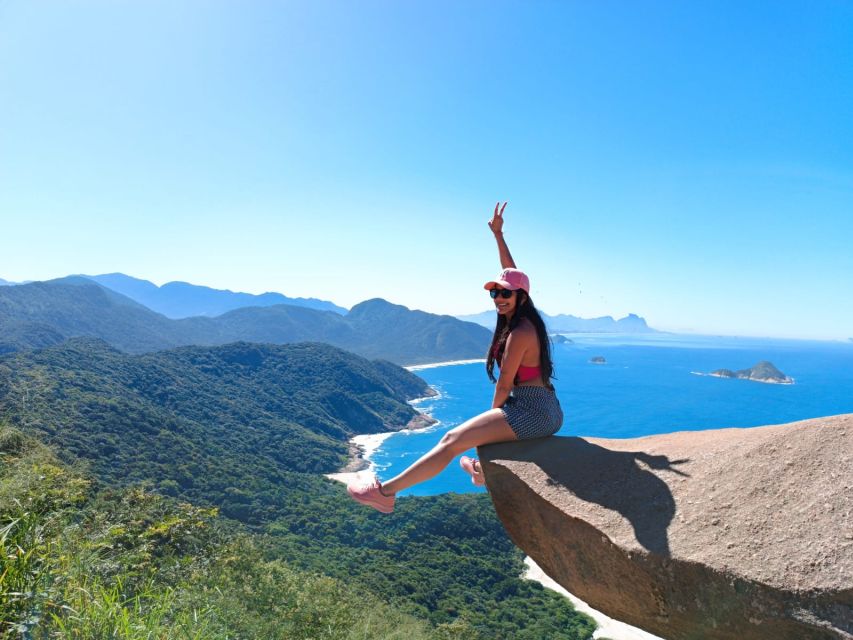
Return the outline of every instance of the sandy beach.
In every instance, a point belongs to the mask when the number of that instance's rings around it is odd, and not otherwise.
[[[364,434],[353,437],[350,442],[353,446],[350,450],[350,463],[340,472],[324,475],[328,478],[347,484],[353,481],[369,481],[375,473],[375,465],[369,460],[372,455],[385,439],[398,432],[388,432],[376,434]]]
[[[414,371],[445,366],[479,363],[485,363],[486,359],[470,359],[468,360],[461,360],[433,363],[405,366],[404,368],[409,371]]]
[[[327,478],[347,484],[353,481],[359,482],[371,480],[375,474],[376,465],[371,459],[373,454],[387,438],[397,433],[405,433],[437,426],[441,423],[424,412],[419,412],[402,430],[373,434],[362,434],[355,436],[349,440],[349,460],[346,466],[336,473],[324,474]],[[440,392],[434,390],[434,395],[420,397],[407,402],[414,407],[423,401],[432,400],[440,397]]]
[[[594,633],[593,638],[607,638],[611,640],[664,640],[659,637],[627,624],[617,621],[594,609],[584,602],[570,593],[552,579],[529,557],[525,557],[526,570],[520,577],[538,582],[544,587],[562,594],[570,600],[577,611],[587,614],[594,619],[598,627]]]

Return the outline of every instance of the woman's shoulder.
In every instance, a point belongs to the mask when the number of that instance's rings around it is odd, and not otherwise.
[[[519,337],[530,338],[530,337],[537,338],[537,332],[535,327],[531,321],[527,318],[521,318],[517,326],[513,329],[511,333]]]

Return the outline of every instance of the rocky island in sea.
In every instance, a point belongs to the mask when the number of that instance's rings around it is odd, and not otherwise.
[[[606,363],[606,359],[602,356],[595,356],[590,359],[590,363],[595,364],[604,364]]]
[[[746,379],[761,382],[777,384],[794,384],[794,379],[787,376],[779,370],[769,361],[761,361],[751,368],[734,371],[727,369],[720,369],[713,371],[708,375],[717,377]]]
[[[572,344],[574,341],[564,335],[560,334],[551,334],[549,337],[553,344]]]

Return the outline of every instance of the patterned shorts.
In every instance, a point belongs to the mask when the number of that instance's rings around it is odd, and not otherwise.
[[[563,413],[559,402],[554,391],[542,386],[515,386],[506,402],[500,409],[513,431],[519,439],[526,439],[543,437],[552,435],[560,429],[563,421]]]

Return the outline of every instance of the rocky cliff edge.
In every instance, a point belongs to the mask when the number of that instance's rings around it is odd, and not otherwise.
[[[853,413],[774,426],[684,432],[621,440],[562,437],[490,445],[479,448],[487,485],[498,514],[514,542],[562,586],[607,615],[671,640],[692,639],[853,640]]]

